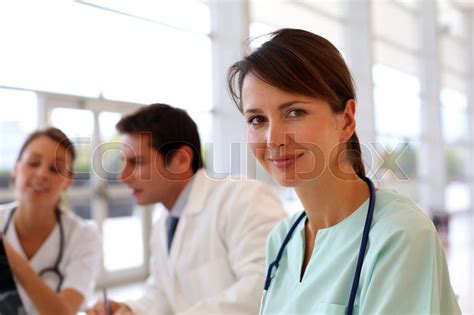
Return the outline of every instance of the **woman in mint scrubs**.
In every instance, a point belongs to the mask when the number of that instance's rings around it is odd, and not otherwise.
[[[261,314],[461,314],[451,286],[443,248],[432,223],[410,200],[391,190],[383,189],[371,191],[370,181],[366,177],[356,130],[355,116],[357,107],[355,90],[349,70],[338,50],[324,38],[302,30],[282,29],[271,34],[271,39],[229,69],[228,80],[231,96],[248,123],[248,141],[253,154],[269,174],[282,186],[294,188],[304,207],[304,214],[298,213],[279,224],[269,236],[267,251],[267,264],[274,263],[266,287],[267,291],[262,303]],[[366,224],[366,242],[362,241]],[[369,215],[371,207],[373,211],[373,218]]]

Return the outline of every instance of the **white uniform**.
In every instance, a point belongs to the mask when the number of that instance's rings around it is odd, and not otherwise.
[[[258,313],[265,272],[265,250],[266,238],[273,227],[286,216],[279,199],[264,185],[256,181],[211,180],[202,169],[194,177],[188,201],[180,217],[169,255],[167,250],[165,221],[166,215],[162,215],[154,225],[151,242],[151,272],[144,295],[139,300],[126,302],[136,314],[152,314],[159,315],[178,314],[195,315],[220,314],[254,314]]]
[[[101,259],[101,240],[100,235],[96,226],[86,222],[71,212],[62,212],[61,217],[64,230],[64,253],[59,268],[64,278],[61,289],[74,289],[83,295],[85,299],[91,294],[99,271]],[[29,262],[32,269],[39,273],[43,269],[53,267],[58,256],[60,245],[60,233],[58,223],[48,237]],[[13,219],[8,228],[6,236],[10,244],[22,257],[27,258],[18,239]],[[23,287],[17,282],[16,284],[27,314],[36,314],[38,313]],[[16,202],[10,204],[0,205],[0,231],[3,231],[11,211],[16,206]],[[50,273],[43,277],[44,281],[55,291],[58,284],[58,278]]]

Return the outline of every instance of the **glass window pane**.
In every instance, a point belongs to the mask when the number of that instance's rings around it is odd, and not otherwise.
[[[420,71],[419,60],[418,55],[411,52],[411,51],[403,49],[397,46],[392,45],[388,42],[379,40],[375,40],[373,44],[374,58],[374,64],[383,64],[391,67],[392,68],[414,76],[419,76]]]
[[[469,58],[468,41],[464,42],[460,41],[454,37],[443,34],[440,37],[440,45],[439,43],[440,50],[441,64],[444,71],[448,70],[455,73],[460,74],[460,76],[467,76],[469,72]]]
[[[117,180],[118,176],[122,169],[122,159],[121,144],[119,136],[115,126],[122,116],[122,114],[117,112],[101,112],[98,117],[101,142],[101,147],[99,151],[102,155],[101,164],[103,168],[101,171],[105,175],[107,183],[107,207],[108,211],[107,216],[102,225],[103,229],[104,262],[105,268],[109,271],[114,271],[142,266],[144,261],[143,252],[143,238],[142,221],[137,212],[134,199],[126,186]]]
[[[446,142],[450,144],[453,143],[461,143],[467,141],[468,137],[468,123],[467,100],[466,95],[451,89],[442,89],[440,96],[441,102],[442,125],[443,135]]]
[[[414,12],[418,9],[418,5],[417,0],[393,0],[393,2],[411,11],[415,11]]]
[[[75,196],[77,195],[73,192],[69,192],[69,197],[66,201],[66,203],[69,209],[70,209],[76,214],[82,218],[87,220],[91,220],[92,218],[92,208],[91,203],[90,194],[87,194],[87,197],[82,194]]]
[[[470,189],[469,184],[465,182],[454,181],[449,183],[446,187],[445,193],[446,205],[446,210],[450,213],[458,212],[463,211],[468,211],[470,208],[471,199],[470,201]]]
[[[271,1],[251,0],[250,5],[251,21],[269,25],[278,29],[283,27],[298,28],[313,32],[324,37],[330,41],[340,50],[345,50],[346,41],[343,21],[343,17],[346,3],[339,1],[329,1],[333,3],[326,4],[321,1]]]
[[[76,159],[74,167],[75,178],[73,186],[88,186],[90,183],[91,159],[92,153],[92,138],[94,127],[94,120],[93,113],[88,110],[65,108],[54,108],[51,113],[51,121],[54,126],[61,129],[74,143],[76,152]]]
[[[420,90],[419,80],[413,76],[383,65],[378,64],[374,66],[373,70],[374,88],[374,96],[376,123],[376,129],[378,134],[397,138],[417,139],[420,134],[420,117],[421,102],[419,94]]]
[[[447,184],[445,190],[445,199],[446,211],[451,212],[465,211],[469,210],[471,202],[470,199],[470,188],[467,175],[467,169],[469,158],[469,152],[468,147],[454,144],[447,144],[445,147],[446,175],[447,179]]]
[[[0,51],[0,85],[94,97],[103,96],[110,99],[129,101],[140,103],[151,103],[157,100],[185,108],[205,110],[210,110],[212,106],[212,77],[211,44],[209,36],[197,33],[194,25],[193,32],[181,30],[152,21],[124,15],[77,2],[67,1],[54,1],[28,2],[28,8],[19,2],[0,2],[0,39],[3,45]],[[169,19],[188,22],[196,20],[209,22],[208,6],[197,1],[191,1],[194,5],[192,10],[181,10],[179,15],[169,14],[169,8],[182,7],[181,3],[167,3],[164,10],[156,11]],[[135,3],[122,1],[97,1],[120,7],[125,3],[131,9],[153,7],[164,6],[153,1]],[[185,86],[187,93],[182,93]]]
[[[210,11],[208,5],[202,1],[194,0],[181,0],[176,2],[170,1],[142,0],[82,0],[83,3],[88,3],[105,8],[135,16],[136,17],[169,25],[174,27],[204,34],[210,34]],[[187,9],[183,10],[184,6]]]
[[[382,1],[371,1],[372,14],[371,14],[374,33],[376,38],[380,38],[406,50],[415,51],[419,49],[420,41],[418,35],[418,16],[393,2],[384,0]]]
[[[99,126],[101,142],[102,160],[101,167],[106,180],[111,184],[115,185],[119,184],[117,180],[118,176],[122,169],[122,160],[123,156],[121,152],[121,146],[120,139],[115,127],[116,123],[120,120],[122,114],[114,112],[101,112],[99,115]]]
[[[192,110],[201,110],[206,111],[212,109],[212,75],[211,42],[209,37],[192,34],[169,29],[159,25],[134,20],[130,20],[114,21],[115,29],[105,36],[110,39],[108,42],[110,53],[104,61],[105,72],[103,72],[102,93],[108,99],[127,101],[145,104],[155,103],[157,101]],[[133,62],[122,62],[125,60],[133,60]],[[119,32],[119,38],[115,32]]]
[[[35,130],[37,126],[38,115],[37,110],[37,95],[33,92],[21,91],[5,89],[0,89],[0,189],[8,187],[10,180],[10,175],[15,163],[20,148],[28,134]]]
[[[270,26],[262,23],[256,22],[254,22],[250,24],[249,32],[249,36],[251,39],[250,45],[252,49],[255,49],[261,46],[262,44],[270,39],[270,36],[266,35],[276,30],[276,28]]]
[[[385,187],[396,190],[402,194],[408,196],[417,202],[419,198],[417,172],[417,162],[418,158],[419,142],[414,140],[392,137],[377,136],[377,141],[374,145],[377,151],[374,163],[375,178],[381,187]]]
[[[0,1],[0,38],[2,42],[2,48],[0,52],[0,85],[86,96],[98,96],[100,92],[99,84],[101,79],[97,74],[101,69],[100,55],[105,42],[101,38],[101,30],[107,22],[102,25],[97,24],[99,17],[96,10],[70,1]]]
[[[453,5],[454,1],[446,0],[437,0],[437,17],[440,28],[444,33],[460,38],[467,39],[468,35],[468,30],[467,15],[460,9]]]
[[[114,271],[142,266],[144,262],[143,243],[142,221],[138,215],[134,211],[135,215],[128,216],[128,209],[133,209],[129,199],[123,200],[115,200],[113,204],[109,204],[110,213],[118,214],[122,210],[127,216],[119,216],[106,219],[103,224],[103,234],[104,262],[105,268],[109,271]],[[139,211],[144,211],[140,209]]]

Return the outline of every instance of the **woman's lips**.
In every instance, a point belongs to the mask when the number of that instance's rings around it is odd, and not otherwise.
[[[133,195],[136,196],[142,193],[142,190],[140,189],[133,189]]]
[[[34,192],[39,193],[43,193],[48,191],[48,187],[47,187],[44,185],[34,184],[30,184],[29,186]]]
[[[286,156],[277,157],[273,157],[269,158],[269,159],[275,167],[279,168],[280,169],[284,169],[289,167],[295,164],[296,162],[304,153],[299,153],[301,154],[284,155]]]

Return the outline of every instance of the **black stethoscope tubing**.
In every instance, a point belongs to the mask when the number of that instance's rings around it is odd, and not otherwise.
[[[60,292],[64,278],[64,277],[59,268],[59,266],[62,260],[64,252],[64,228],[62,223],[60,210],[57,207],[55,210],[56,219],[58,223],[60,235],[60,242],[58,254],[55,262],[53,266],[45,268],[38,272],[38,275],[41,277],[48,273],[54,273],[58,278],[58,284],[56,288],[56,292]],[[16,208],[13,208],[10,213],[6,223],[3,230],[3,235],[6,235],[7,232],[12,220],[14,212],[15,212]]]
[[[346,315],[353,315],[353,308],[358,287],[363,263],[366,253],[370,230],[372,222],[375,205],[375,188],[373,183],[369,178],[365,177],[360,178],[365,181],[369,188],[370,196],[367,214],[359,250],[358,258],[352,284],[348,303],[346,309]],[[286,236],[285,237],[274,261],[269,265],[264,286],[264,290],[262,300],[262,311],[266,293],[268,290],[277,270],[279,267],[280,262],[285,250],[297,227],[306,216],[305,211],[299,215],[297,219],[290,228]]]

